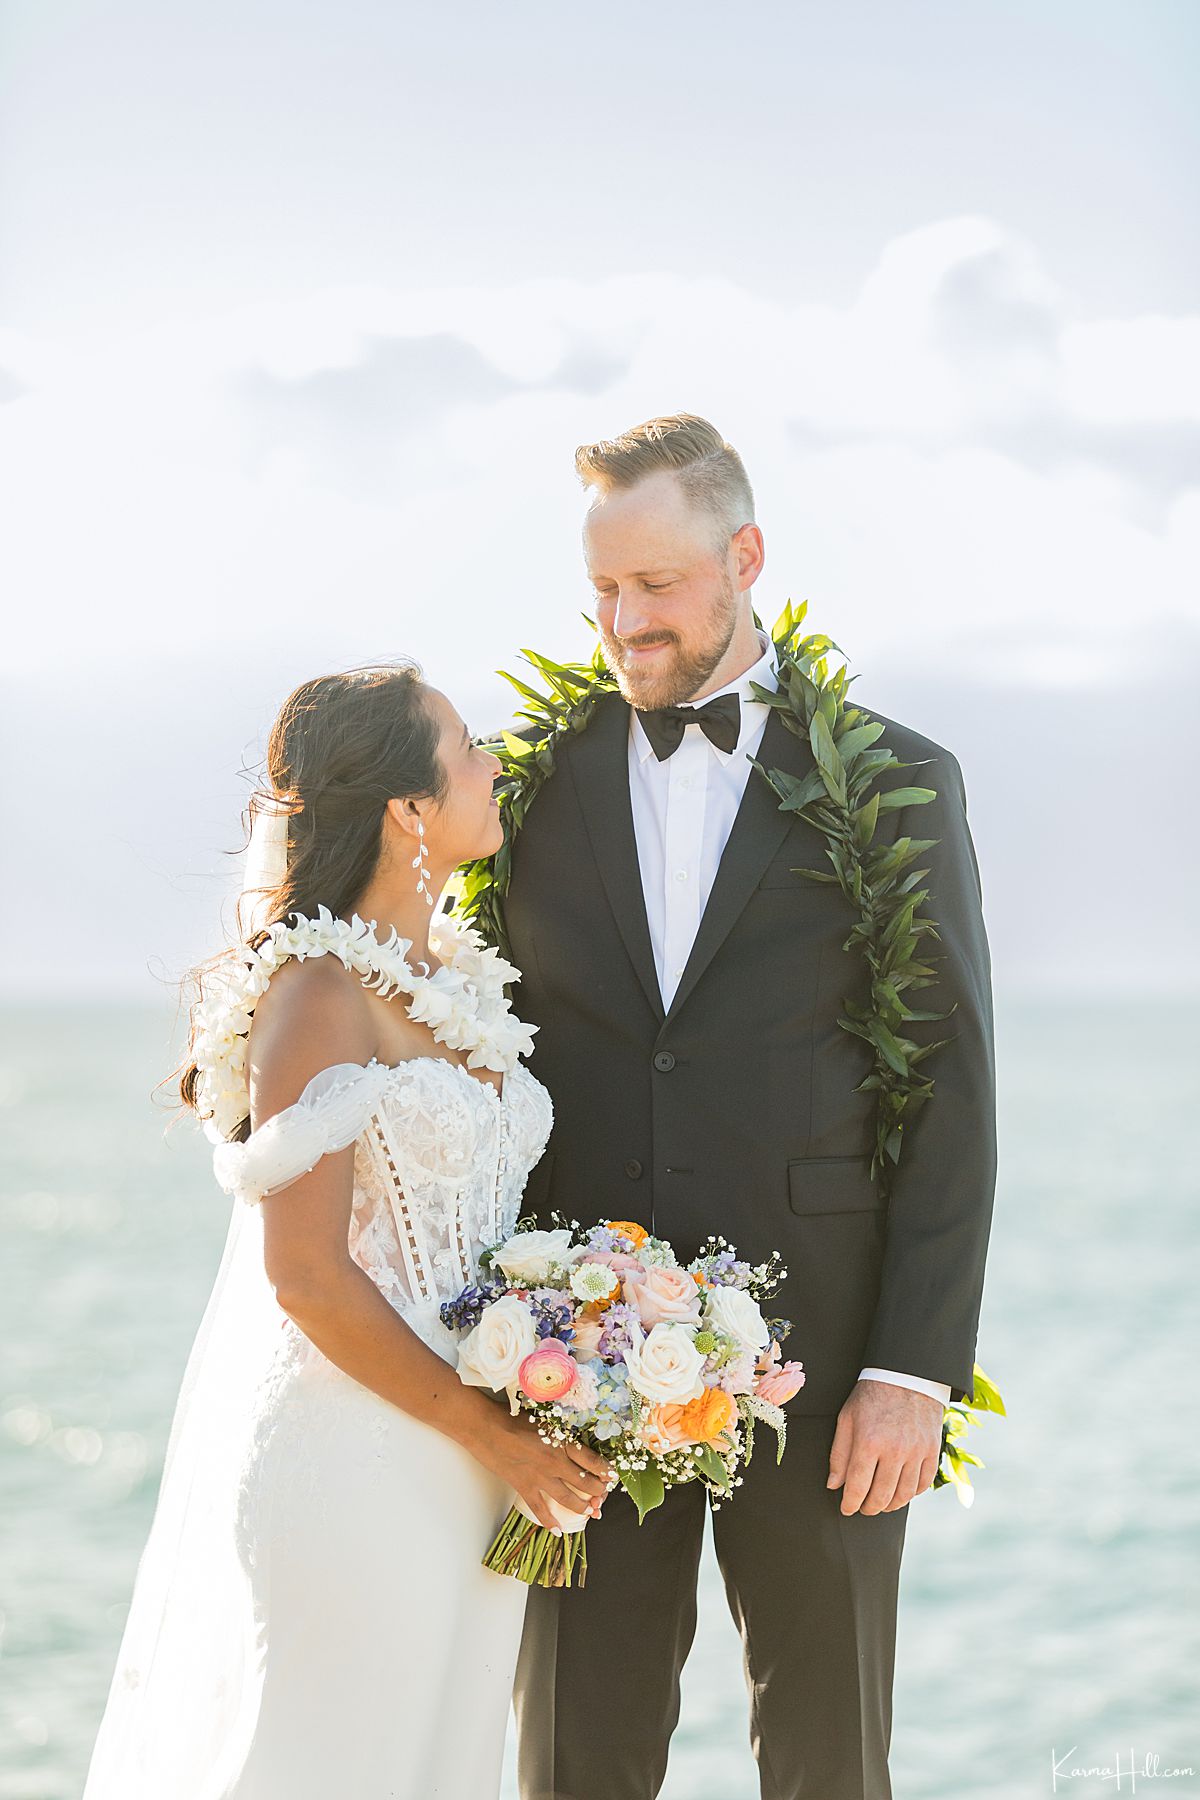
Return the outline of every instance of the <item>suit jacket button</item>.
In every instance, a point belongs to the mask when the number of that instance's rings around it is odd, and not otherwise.
[[[676,1059],[671,1052],[664,1050],[654,1054],[653,1065],[655,1069],[661,1072],[668,1072],[675,1067]]]
[[[624,1170],[627,1176],[631,1179],[636,1179],[640,1178],[643,1172],[643,1165],[638,1159],[628,1159],[624,1165]]]

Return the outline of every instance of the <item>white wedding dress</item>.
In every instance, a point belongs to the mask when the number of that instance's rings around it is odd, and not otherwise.
[[[480,1565],[514,1495],[458,1444],[379,1397],[329,1362],[277,1307],[263,1268],[259,1198],[296,1180],[324,1154],[355,1142],[351,1254],[409,1326],[450,1363],[456,1353],[437,1308],[478,1275],[478,1250],[513,1231],[525,1180],[549,1138],[552,1108],[546,1091],[519,1062],[505,1074],[502,1093],[452,1062],[430,1055],[399,1064],[339,1064],[317,1075],[294,1106],[214,1154],[219,1181],[236,1196],[226,1253],[183,1382],[159,1498],[88,1779],[84,1800],[492,1800],[496,1794],[527,1588]]]

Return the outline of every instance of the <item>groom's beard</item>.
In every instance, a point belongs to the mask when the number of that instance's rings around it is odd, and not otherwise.
[[[703,642],[684,647],[675,632],[646,632],[629,639],[618,639],[600,627],[599,634],[607,666],[613,674],[624,699],[639,710],[648,711],[684,704],[691,700],[721,662],[737,629],[738,599],[728,574],[724,576],[720,603],[709,624],[709,630]],[[652,670],[628,661],[624,646],[644,646],[664,643],[669,647]]]

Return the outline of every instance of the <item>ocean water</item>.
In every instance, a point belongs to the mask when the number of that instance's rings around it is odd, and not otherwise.
[[[1132,1791],[1128,1765],[1187,1769],[1170,1791],[1200,1794],[1200,1460],[1197,1439],[1194,1321],[1200,1185],[1192,1131],[1200,1089],[1194,1007],[1009,1003],[1000,1005],[1001,1171],[979,1356],[1005,1393],[1011,1417],[988,1420],[973,1445],[986,1461],[970,1511],[945,1488],[912,1504],[903,1566],[892,1764],[897,1800],[1024,1800],[1056,1791],[1082,1797]],[[107,1690],[133,1573],[150,1520],[176,1386],[222,1245],[228,1215],[199,1134],[151,1108],[149,1090],[173,1060],[167,1013],[96,1006],[4,1012],[0,1080],[0,1800],[75,1800]],[[748,1743],[740,1653],[710,1554],[664,1800],[751,1800],[758,1790]],[[1123,1782],[1066,1772],[1120,1761]],[[511,1747],[503,1800],[514,1800]]]

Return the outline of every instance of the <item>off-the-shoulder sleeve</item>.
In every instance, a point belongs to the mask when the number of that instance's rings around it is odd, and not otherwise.
[[[344,1063],[332,1066],[314,1076],[295,1103],[267,1120],[242,1142],[217,1145],[213,1158],[215,1177],[223,1190],[251,1203],[277,1192],[310,1171],[323,1156],[340,1150],[352,1143],[377,1109],[384,1088],[392,1072],[385,1064]]]

